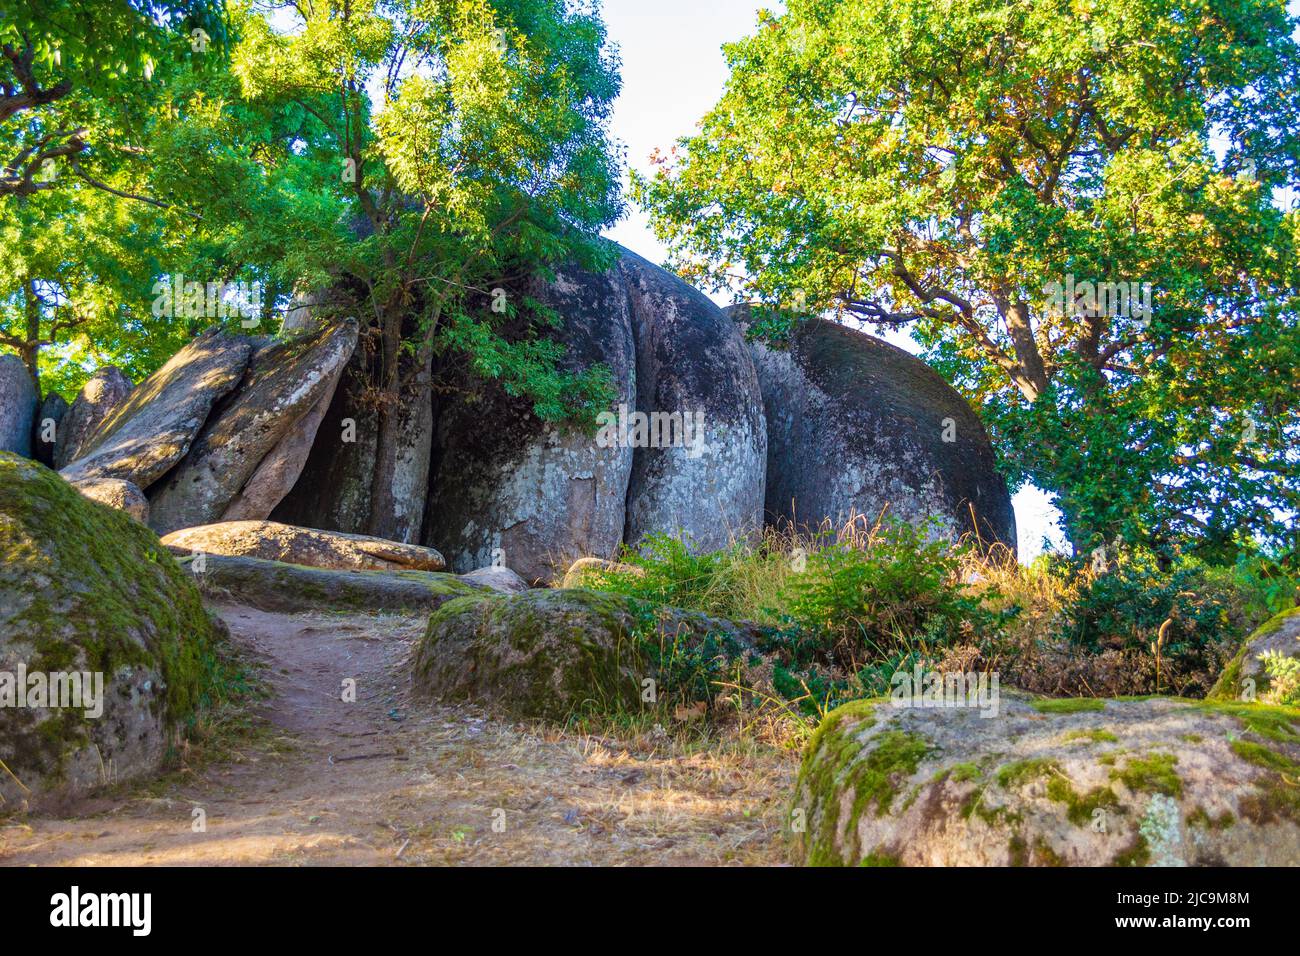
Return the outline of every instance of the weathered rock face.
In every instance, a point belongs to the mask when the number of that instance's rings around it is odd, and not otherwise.
[[[9,451],[28,457],[32,456],[32,436],[33,422],[39,401],[35,384],[21,358],[12,354],[0,355],[0,451]]]
[[[148,524],[150,509],[149,501],[140,489],[131,483],[120,479],[106,478],[88,478],[72,482],[73,487],[84,496],[89,499],[124,512],[142,524]]]
[[[402,569],[440,571],[446,566],[442,556],[433,549],[366,536],[304,528],[266,521],[233,521],[182,529],[163,536],[162,543],[174,553],[183,556],[198,552],[221,555],[250,557],[314,567],[347,570],[393,570]]]
[[[101,422],[88,439],[81,456],[61,471],[70,482],[92,478],[118,478],[129,482],[146,491],[186,454],[213,406],[237,385],[244,373],[253,345],[245,338],[231,335],[211,328],[181,349],[160,369],[131,391],[125,402]]]
[[[356,347],[357,322],[349,321],[316,332],[273,342],[255,351],[239,386],[217,404],[184,458],[151,493],[151,525],[161,534],[220,520],[237,497],[241,500],[236,510],[262,512],[257,518],[265,518],[298,478],[280,469],[260,473],[259,466],[317,405],[331,396],[342,371]]]
[[[529,585],[515,572],[507,567],[485,567],[460,575],[461,579],[468,583],[486,588],[494,592],[508,594],[521,593],[529,589]]]
[[[364,348],[358,348],[345,369],[316,431],[310,452],[293,487],[273,510],[269,518],[283,523],[351,533],[364,533],[369,522],[371,487],[376,449],[377,419],[373,405],[364,401],[369,362]]]
[[[808,746],[792,810],[806,862],[814,864],[985,866],[1026,865],[1294,865],[1300,858],[1300,806],[1293,783],[1300,768],[1300,710],[1244,704],[1219,704],[1158,698],[1134,700],[1035,700],[1003,693],[997,716],[984,717],[973,707],[902,708],[887,701],[850,703],[828,715]]]
[[[633,455],[631,447],[599,447],[593,435],[546,425],[534,416],[528,402],[509,397],[493,382],[480,402],[453,401],[441,410],[436,432],[434,462],[423,540],[447,554],[454,569],[463,572],[502,561],[530,582],[548,579],[580,555],[614,555],[623,539],[624,509]],[[563,367],[576,371],[602,363],[610,369],[621,404],[634,403],[634,352],[626,295],[614,274],[595,275],[574,269],[559,271],[556,282],[534,289],[533,294],[565,319],[554,335],[568,348]]]
[[[158,768],[172,729],[193,713],[204,689],[203,662],[222,634],[203,609],[198,591],[149,530],[124,515],[86,500],[54,472],[11,454],[0,453],[0,702],[0,758],[13,774],[0,772],[0,803],[8,809],[58,793],[75,795],[108,779],[125,780]],[[50,687],[69,686],[64,677],[75,671],[93,675],[83,683],[93,693],[96,673],[102,675],[102,695],[94,706],[49,706],[69,699],[34,701],[32,675],[42,674]],[[13,706],[20,689],[28,706]],[[16,674],[22,667],[27,675],[20,688]]]
[[[837,528],[856,513],[873,520],[882,512],[913,524],[935,519],[937,532],[949,538],[977,530],[984,543],[998,541],[1014,548],[1016,541],[1014,516],[1005,483],[995,470],[994,455],[982,423],[962,397],[932,369],[908,353],[868,335],[828,321],[812,320],[798,328],[788,351],[751,343],[766,414],[768,444],[766,506],[769,523],[792,522],[813,530],[826,518]],[[746,307],[733,307],[729,313],[740,322],[747,316]]]
[[[57,393],[51,392],[42,402],[36,414],[33,425],[32,436],[33,458],[48,467],[53,467],[60,429],[69,407],[65,399]]]
[[[1223,699],[1262,697],[1269,695],[1272,690],[1270,678],[1261,659],[1264,654],[1272,652],[1295,659],[1300,659],[1300,608],[1294,608],[1277,615],[1262,625],[1246,640],[1209,693],[1210,698]]]
[[[563,719],[588,707],[602,712],[641,708],[642,679],[658,677],[643,648],[641,638],[657,645],[661,636],[694,647],[709,639],[731,645],[737,652],[753,643],[756,633],[747,626],[673,608],[659,608],[647,617],[630,598],[581,589],[555,590],[538,589],[515,595],[484,595],[449,602],[433,615],[415,660],[415,686],[441,699],[492,704],[519,718]],[[668,697],[677,691],[661,682],[658,693]]]
[[[482,589],[463,581],[454,574],[411,570],[391,571],[349,571],[309,567],[254,558],[205,554],[198,557],[181,558],[178,562],[207,597],[217,601],[232,601],[270,611],[384,610],[389,611],[429,610],[455,598],[480,593]]]
[[[767,449],[767,436],[758,379],[740,330],[712,301],[677,277],[624,249],[618,269],[628,288],[637,354],[636,371],[637,409],[652,415],[679,415],[703,428],[687,446],[637,448],[629,488],[624,540],[633,546],[650,531],[686,536],[699,550],[715,550],[762,527]]]
[[[87,452],[89,440],[103,421],[124,403],[134,385],[117,367],[107,366],[97,370],[84,385],[73,402],[58,434],[53,467],[61,469]]]

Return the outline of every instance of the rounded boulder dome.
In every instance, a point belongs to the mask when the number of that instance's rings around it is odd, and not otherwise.
[[[1015,519],[1006,485],[996,470],[993,450],[982,422],[958,392],[930,367],[910,354],[872,336],[820,318],[799,326],[786,349],[759,342],[750,343],[764,403],[768,440],[766,511],[769,524],[789,523],[805,530],[814,529],[827,520],[837,528],[857,514],[873,520],[882,513],[910,523],[934,522],[936,533],[951,538],[974,532],[985,545],[998,542],[1015,549]],[[742,324],[749,314],[746,305],[728,310]]]

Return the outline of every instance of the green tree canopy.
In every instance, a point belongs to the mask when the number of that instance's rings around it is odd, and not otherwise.
[[[832,312],[882,328],[906,327],[990,423],[1008,475],[1055,492],[1076,550],[1123,537],[1164,546],[1189,538],[1211,553],[1285,536],[1298,507],[1300,419],[1297,410],[1297,216],[1273,204],[1273,189],[1293,182],[1300,157],[1297,27],[1281,0],[790,0],[785,15],[762,14],[755,35],[725,48],[732,76],[718,105],[637,190],[683,271],[772,306],[773,336],[805,313]]]

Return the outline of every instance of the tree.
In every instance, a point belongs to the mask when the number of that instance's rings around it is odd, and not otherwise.
[[[205,53],[218,60],[225,35],[221,3],[210,0],[40,0],[10,0],[0,21],[0,198],[0,244],[7,251],[0,269],[0,344],[20,354],[38,385],[44,368],[56,388],[75,389],[86,373],[78,358],[99,356],[123,364],[130,375],[147,373],[178,343],[173,329],[131,306],[165,261],[168,204],[142,189],[149,163],[147,126],[161,102],[161,92],[176,76],[202,70]]]
[[[512,393],[529,396],[542,418],[592,417],[609,390],[598,374],[575,376],[558,370],[559,347],[534,333],[554,317],[516,290],[522,280],[564,260],[607,266],[611,254],[597,232],[621,213],[617,170],[605,125],[619,81],[598,14],[559,0],[327,0],[294,4],[294,29],[279,29],[261,15],[239,19],[231,68],[240,88],[236,99],[195,94],[187,108],[200,122],[171,126],[169,169],[186,169],[185,181],[173,177],[168,195],[203,189],[214,162],[255,160],[263,169],[263,198],[283,197],[286,211],[309,209],[296,235],[284,237],[284,226],[265,203],[247,204],[223,191],[205,213],[207,223],[229,222],[237,235],[224,246],[230,261],[289,256],[296,278],[275,267],[280,278],[362,317],[378,431],[368,532],[402,540],[418,534],[423,505],[398,500],[408,494],[395,472],[403,460],[428,460],[432,428],[431,389],[435,357],[464,356],[480,376],[499,378]],[[246,118],[260,112],[270,137],[255,145]]]
[[[732,74],[720,101],[693,135],[634,187],[684,271],[719,286],[730,283],[774,309],[764,331],[777,335],[804,312],[828,311],[881,328],[907,328],[990,423],[1007,476],[1055,491],[1075,551],[1122,537],[1168,549],[1183,539],[1214,555],[1285,536],[1298,507],[1300,414],[1297,410],[1297,216],[1272,204],[1273,190],[1294,181],[1300,149],[1293,118],[1300,112],[1299,55],[1283,0],[792,0],[783,16],[762,15],[755,35],[725,48]]]

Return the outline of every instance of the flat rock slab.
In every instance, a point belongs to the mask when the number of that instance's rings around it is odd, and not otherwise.
[[[235,389],[214,407],[186,455],[152,493],[151,526],[160,534],[219,521],[233,500],[246,490],[251,498],[266,500],[260,517],[265,518],[297,479],[297,473],[275,477],[274,487],[246,487],[265,458],[322,399],[328,400],[356,345],[358,326],[352,319],[314,333],[277,341],[257,350],[249,361],[247,371]]]
[[[828,865],[1069,866],[1295,865],[1300,859],[1300,801],[1295,784],[1300,770],[1300,709],[1158,698],[1114,700],[1039,699],[1003,692],[995,708],[972,706],[898,706],[890,700],[852,702],[830,713],[815,733],[804,759],[790,818],[807,863]]]
[[[164,536],[161,542],[176,554],[187,555],[196,552],[230,556],[241,556],[335,570],[407,570],[440,571],[446,567],[441,554],[434,549],[367,536],[305,528],[268,521],[232,521],[183,529]]]
[[[179,563],[192,575],[201,592],[210,599],[236,602],[269,611],[396,610],[434,609],[450,599],[481,593],[482,589],[466,583],[454,574],[422,571],[344,571],[309,567],[251,558],[206,554],[199,557],[180,558]]]
[[[211,328],[181,349],[160,369],[131,391],[126,400],[97,427],[86,443],[85,454],[60,472],[71,482],[91,478],[119,478],[146,490],[186,454],[214,404],[236,385],[244,373],[253,345],[243,337],[234,336]]]

